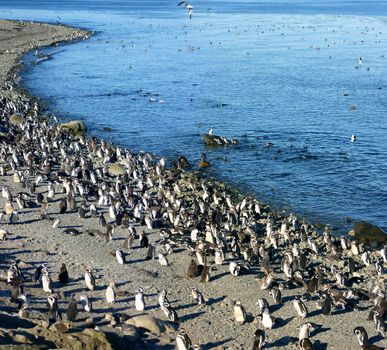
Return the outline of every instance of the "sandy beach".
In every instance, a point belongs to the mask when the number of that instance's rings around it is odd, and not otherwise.
[[[252,349],[255,330],[265,328],[258,320],[258,299],[266,298],[271,315],[277,319],[272,329],[265,329],[266,341],[265,349],[299,349],[299,327],[306,322],[315,324],[309,338],[315,349],[362,349],[353,333],[356,326],[366,327],[371,343],[383,349],[387,342],[377,333],[374,320],[367,319],[375,303],[383,304],[386,318],[386,264],[380,252],[384,244],[360,244],[351,237],[340,238],[319,232],[303,218],[289,217],[273,211],[255,198],[245,198],[218,182],[202,179],[183,167],[166,168],[162,161],[146,153],[135,154],[127,150],[87,136],[42,117],[34,101],[17,87],[21,56],[30,50],[59,43],[86,38],[91,33],[65,26],[0,20],[0,114],[1,118],[0,179],[2,216],[0,242],[0,348],[15,344],[38,349],[60,348],[89,349],[93,348],[174,349],[179,328],[184,328],[192,341],[203,349]],[[25,279],[19,277],[30,305],[18,311],[18,302],[9,302],[13,288],[7,281],[12,259],[16,262]],[[199,264],[202,256],[211,270],[208,282],[201,282],[202,277],[187,277],[187,271],[191,260]],[[57,328],[47,323],[47,298],[51,295],[55,296],[63,316]],[[40,282],[33,280],[34,271],[44,262],[52,279],[53,289],[50,293],[43,290]],[[159,306],[159,294],[166,289],[170,306],[178,316],[178,322],[168,321],[165,313]],[[298,316],[293,305],[296,296],[302,296],[309,313],[304,319]],[[77,300],[78,315],[74,321],[67,321],[66,312],[72,294]],[[248,314],[243,325],[235,321],[234,306],[239,300]],[[87,290],[84,279],[85,271],[91,268],[96,281],[96,290]],[[332,301],[330,314],[326,315],[316,306],[327,294]],[[105,292],[111,282],[115,283],[116,301],[112,304],[106,303]],[[137,236],[146,236],[155,249],[154,259],[147,259],[148,250]],[[145,310],[135,310],[135,296],[139,288],[143,289]],[[58,272],[65,262],[69,275],[69,283],[62,285],[58,280]],[[85,293],[94,305],[91,312],[83,311],[79,297]],[[203,294],[206,303],[198,305],[191,293],[194,286]],[[309,285],[317,273],[321,274],[315,291],[307,291],[301,280]],[[282,301],[276,305],[268,291],[273,288],[282,292]],[[290,277],[283,272],[284,259],[290,259],[294,267]],[[230,273],[230,262],[236,262],[243,272],[235,277]],[[223,264],[217,264],[214,257],[220,249],[224,255]],[[274,281],[264,290],[262,285],[269,274]],[[122,251],[125,259],[122,265],[117,259],[117,250]],[[159,253],[168,260],[168,266],[161,266]],[[382,273],[378,274],[374,264],[381,260]],[[344,277],[345,284],[338,283],[337,275]],[[101,213],[108,223],[101,226]],[[68,210],[59,213],[65,202]],[[60,218],[60,222],[54,229],[53,222]],[[350,269],[348,261],[356,266]]]

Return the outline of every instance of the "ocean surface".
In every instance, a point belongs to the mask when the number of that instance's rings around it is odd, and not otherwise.
[[[354,220],[364,220],[387,228],[387,57],[387,1],[321,1],[315,0],[293,1],[213,1],[191,0],[194,7],[191,21],[186,9],[173,0],[101,1],[37,1],[0,0],[0,17],[55,22],[87,28],[96,32],[89,40],[70,45],[47,48],[43,53],[54,53],[51,59],[35,65],[36,55],[28,55],[21,83],[32,93],[41,97],[49,109],[66,119],[84,119],[91,133],[137,151],[145,150],[167,158],[170,162],[184,154],[195,167],[204,151],[212,165],[205,173],[236,186],[278,209],[305,216],[313,222],[328,224],[340,234],[352,228]],[[224,148],[205,148],[202,135],[212,127],[215,134],[239,139],[239,145]],[[357,142],[351,142],[351,134],[357,135]],[[112,128],[111,132],[103,131],[104,127]]]

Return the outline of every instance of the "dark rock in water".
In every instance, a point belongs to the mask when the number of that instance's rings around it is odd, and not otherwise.
[[[233,140],[227,140],[226,138],[216,135],[208,134],[204,134],[203,138],[206,146],[226,146],[230,144],[232,144]]]
[[[185,156],[179,156],[179,157],[176,163],[175,163],[178,168],[181,169],[185,168],[190,167],[190,163],[189,162]]]
[[[360,242],[365,243],[383,244],[387,242],[387,234],[381,229],[377,226],[371,224],[365,221],[359,221],[361,222],[356,222],[354,226],[354,232],[355,238],[357,238]]]
[[[213,135],[211,132],[203,135],[203,139],[206,146],[213,146],[217,147],[218,146],[223,146],[236,145],[240,142],[236,139],[228,139],[225,137],[217,135]]]
[[[108,127],[103,127],[103,131],[108,132],[112,132],[112,128]]]

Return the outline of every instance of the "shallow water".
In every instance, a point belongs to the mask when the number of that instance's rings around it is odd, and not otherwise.
[[[57,48],[49,48],[47,52],[58,51],[52,59],[37,65],[29,64],[23,74],[23,84],[34,94],[41,96],[51,109],[66,117],[84,119],[92,133],[136,150],[151,151],[170,160],[183,153],[194,165],[205,150],[212,166],[208,173],[239,186],[280,209],[285,208],[316,221],[330,224],[342,232],[353,226],[352,220],[366,220],[387,228],[387,139],[386,113],[387,47],[387,2],[343,1],[320,2],[310,1],[287,2],[283,1],[266,2],[194,1],[194,17],[189,21],[186,10],[169,1],[83,1],[76,12],[77,2],[35,1],[32,6],[26,1],[0,2],[2,17],[58,22],[95,29],[98,33],[87,41]],[[211,127],[218,134],[239,139],[241,144],[223,149],[205,149],[201,135]],[[359,140],[353,144],[350,139],[354,132]],[[103,132],[103,127],[112,127],[112,133]],[[274,144],[271,148],[264,147],[267,142]],[[37,59],[31,54],[28,61]]]

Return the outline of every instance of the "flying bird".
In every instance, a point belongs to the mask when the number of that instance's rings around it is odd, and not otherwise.
[[[179,6],[184,5],[185,7],[188,11],[189,19],[191,20],[193,12],[193,6],[190,4],[184,1],[180,1],[182,2],[179,2],[177,6]]]

